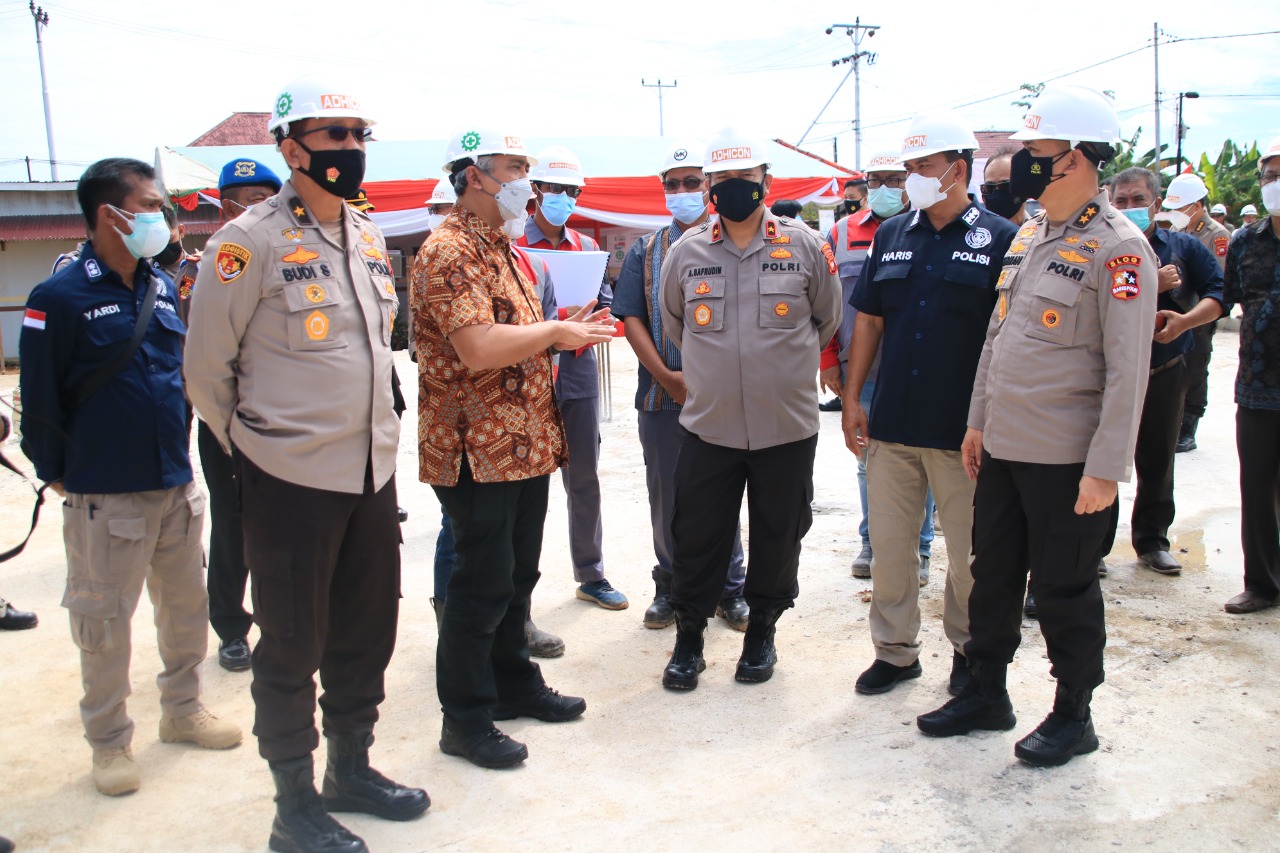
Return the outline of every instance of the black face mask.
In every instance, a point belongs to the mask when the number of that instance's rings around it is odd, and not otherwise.
[[[990,211],[1006,219],[1011,219],[1021,208],[1024,203],[1025,199],[1015,195],[1011,191],[1003,189],[996,189],[989,192],[984,191],[982,196],[984,204]]]
[[[859,199],[852,200],[847,200],[843,203],[847,213],[851,215],[851,214],[855,213],[861,209],[863,202]]]
[[[180,241],[175,241],[170,243],[160,252],[151,259],[164,268],[171,266],[181,258],[183,251]]]
[[[1058,160],[1070,153],[1069,151],[1051,157],[1034,157],[1029,150],[1024,148],[1014,154],[1011,160],[1010,189],[1014,195],[1023,199],[1038,199],[1044,190],[1055,180],[1062,176],[1052,176],[1052,169]]]
[[[311,155],[311,162],[309,168],[300,170],[327,192],[344,200],[353,196],[359,190],[365,176],[365,152],[360,149],[311,150],[299,140],[295,140],[302,149]]]
[[[710,196],[719,214],[730,221],[741,222],[749,218],[762,203],[765,196],[763,183],[739,178],[732,178],[711,186]]]

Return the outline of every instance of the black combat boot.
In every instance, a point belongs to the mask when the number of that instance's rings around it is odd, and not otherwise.
[[[302,758],[268,763],[278,792],[275,798],[277,808],[269,841],[269,848],[278,853],[369,853],[364,841],[349,831],[330,816],[314,787],[312,757],[308,755]]]
[[[655,581],[655,595],[652,603],[645,612],[643,618],[644,627],[652,629],[660,629],[670,626],[676,620],[675,613],[669,602],[672,577],[670,573],[658,571]]]
[[[969,733],[975,729],[1006,731],[1016,726],[1016,720],[1006,688],[1007,665],[970,659],[968,665],[971,678],[960,693],[937,710],[917,717],[917,725],[924,734],[939,737],[947,737]]]
[[[1185,416],[1182,422],[1175,448],[1175,453],[1182,453],[1195,450],[1197,446],[1195,439],[1199,418],[1195,416]]]
[[[751,609],[744,639],[743,650],[736,669],[735,678],[738,682],[751,683],[759,683],[767,681],[772,677],[777,658],[774,640],[776,624],[785,608],[757,608]]]
[[[402,786],[388,779],[369,765],[369,748],[374,741],[372,732],[328,734],[328,762],[321,795],[329,812],[361,812],[396,821],[409,820],[422,814],[430,805],[429,795],[424,790]]]
[[[681,690],[694,690],[698,682],[698,674],[705,669],[705,660],[703,654],[706,618],[692,616],[676,611],[677,635],[673,653],[663,675],[662,683],[664,687]]]
[[[1077,688],[1058,681],[1053,710],[1036,730],[1015,744],[1015,756],[1030,764],[1038,766],[1060,766],[1075,756],[1098,750],[1099,744],[1091,718],[1090,707],[1092,688]]]

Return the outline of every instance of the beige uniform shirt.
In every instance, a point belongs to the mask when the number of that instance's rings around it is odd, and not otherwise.
[[[1210,218],[1207,214],[1203,214],[1198,222],[1188,228],[1186,232],[1201,242],[1213,255],[1221,268],[1225,271],[1226,258],[1231,234],[1225,227]]]
[[[733,448],[755,450],[806,439],[818,432],[817,392],[814,380],[821,350],[833,337],[841,318],[841,289],[833,252],[816,232],[793,220],[775,217],[766,210],[760,229],[744,251],[722,235],[718,220],[687,232],[671,248],[661,270],[662,320],[669,339],[681,349],[683,376],[688,392],[679,423],[707,442]]]
[[[1111,207],[1103,191],[1063,224],[1051,225],[1043,213],[1023,224],[1007,254],[997,286],[998,300],[978,367],[968,421],[970,427],[983,431],[984,448],[994,457],[1010,461],[1056,464],[1085,463],[1084,475],[1117,482],[1130,479],[1138,426],[1149,373],[1159,262],[1146,237],[1128,219]]]
[[[261,468],[277,478],[308,487],[350,493],[362,493],[370,458],[374,487],[381,488],[394,473],[400,426],[392,408],[390,338],[398,305],[382,234],[366,215],[342,204],[342,246],[327,234],[286,181],[281,192],[227,224],[210,239],[194,290],[184,357],[189,394],[197,412],[227,449],[233,444]]]

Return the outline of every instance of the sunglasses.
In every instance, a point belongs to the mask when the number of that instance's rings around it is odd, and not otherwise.
[[[985,182],[980,185],[980,189],[983,195],[985,195],[1000,191],[1010,191],[1011,184],[1008,180],[996,182]]]
[[[366,142],[372,137],[372,129],[368,127],[352,128],[341,126],[322,126],[293,134],[294,137],[298,137],[321,132],[327,133],[329,139],[336,143],[343,143],[349,136],[357,142]]]
[[[674,193],[678,191],[682,188],[686,191],[691,192],[699,190],[705,182],[705,178],[689,176],[680,180],[672,179],[664,180],[663,183],[664,190],[668,193]]]
[[[557,194],[564,194],[571,198],[577,198],[581,192],[581,188],[577,186],[543,182],[537,182],[536,184],[544,193]]]

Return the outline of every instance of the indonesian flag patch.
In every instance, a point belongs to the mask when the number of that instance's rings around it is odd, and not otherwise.
[[[28,307],[25,311],[22,325],[25,327],[43,330],[46,328],[46,313]]]

